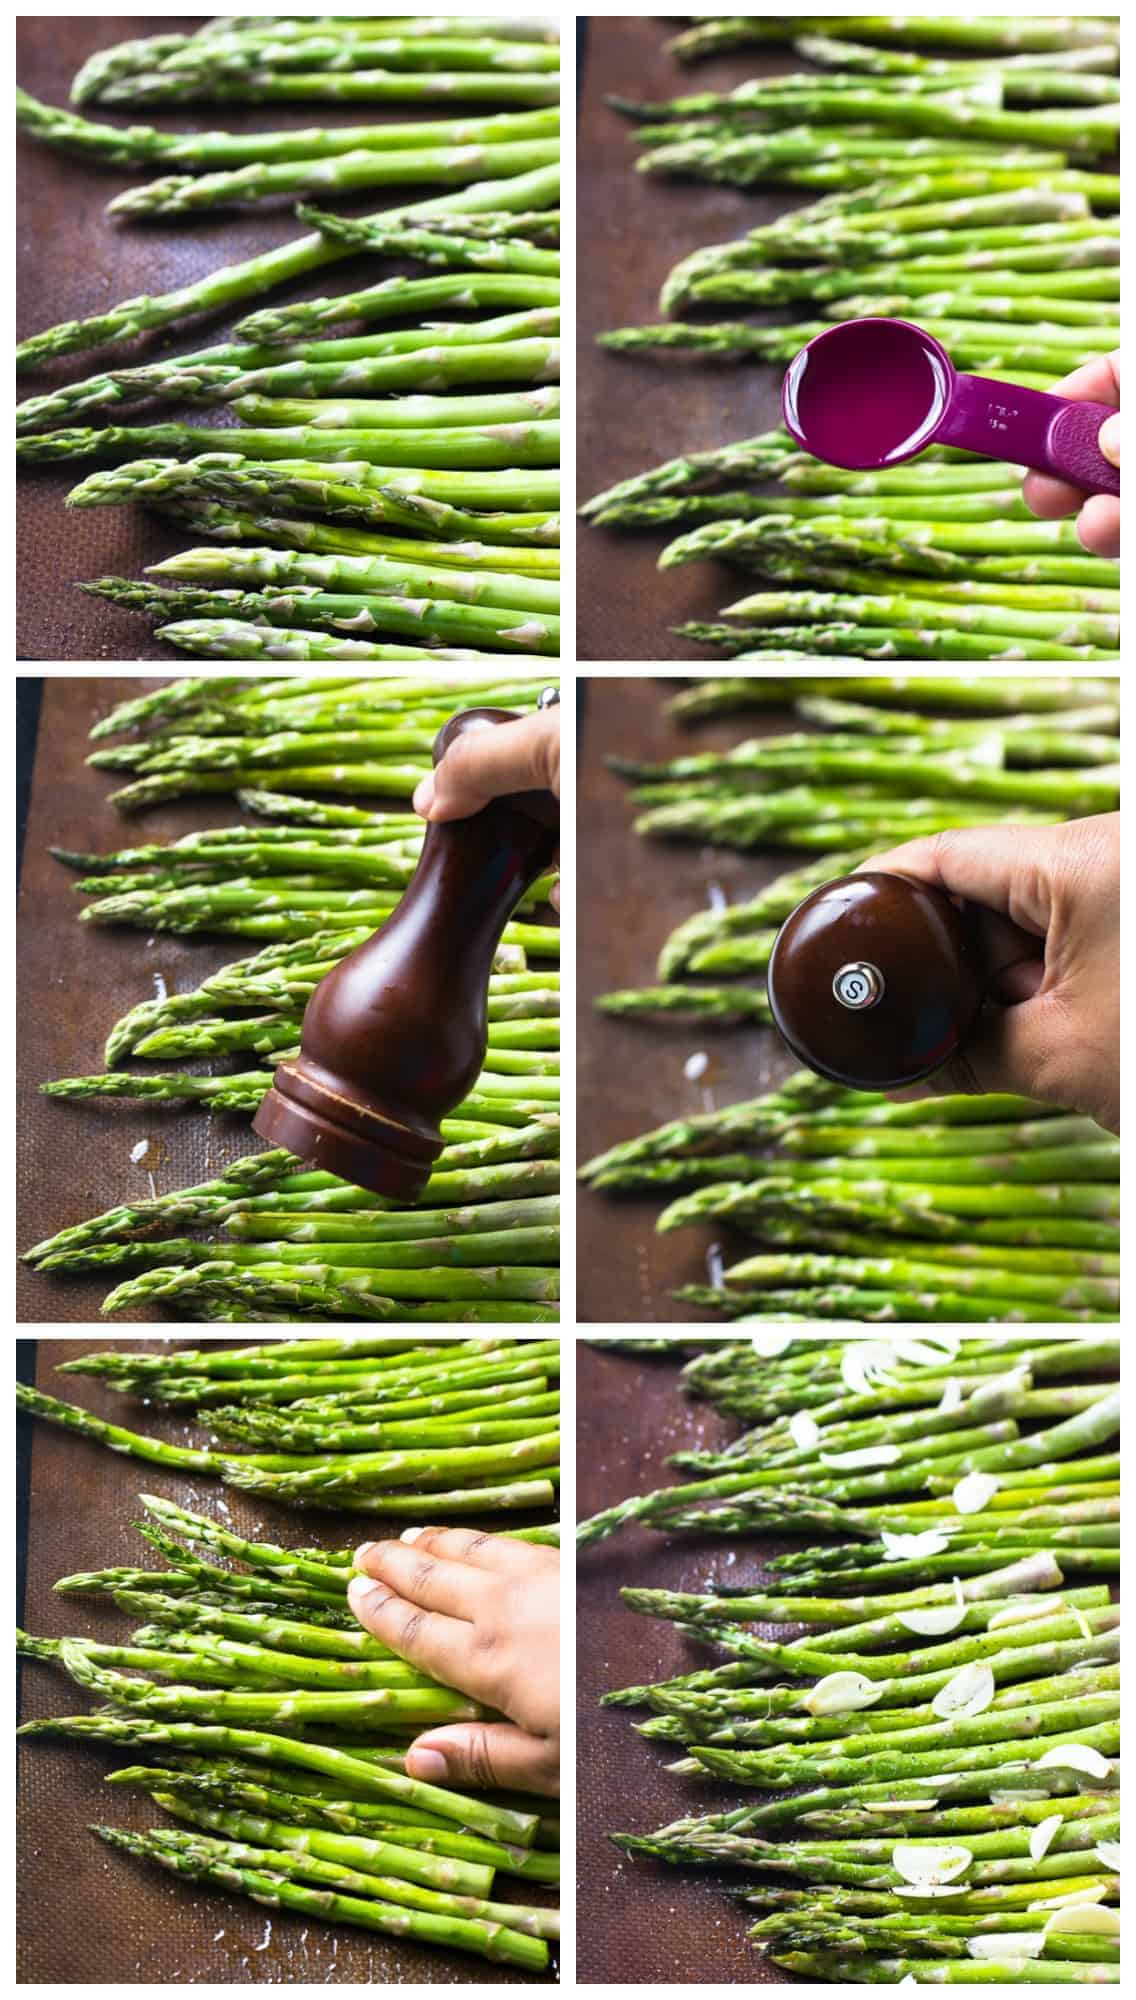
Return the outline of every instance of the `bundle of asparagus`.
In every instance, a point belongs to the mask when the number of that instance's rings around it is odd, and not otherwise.
[[[131,299],[103,314],[34,334],[17,352],[23,368],[173,324],[198,311],[231,306],[353,254],[426,265],[430,276],[389,275],[363,289],[252,314],[222,346],[97,375],[28,399],[17,409],[18,460],[29,465],[93,458],[125,461],[75,487],[69,506],[153,502],[198,534],[249,547],[188,549],[175,576],[207,590],[108,577],[83,588],[166,621],[162,636],[184,651],[223,658],[420,658],[442,646],[473,647],[467,657],[558,652],[559,585],[551,570],[534,583],[526,558],[557,546],[559,486],[558,52],[547,24],[474,19],[468,33],[430,35],[431,20],[315,22],[310,37],[276,36],[272,23],[127,43],[98,55],[75,82],[75,99],[125,105],[313,96],[412,105],[437,98],[544,107],[470,118],[246,135],[166,135],[143,126],[121,132],[19,97],[18,120],[37,137],[117,167],[154,161],[213,172],[167,178],[119,196],[111,210],[126,217],[192,213],[240,201],[431,185],[449,190],[351,222],[320,209],[300,209],[315,233],[163,296]],[[146,400],[219,403],[225,426],[87,424],[87,418]]]
[[[1119,1310],[1119,1146],[1090,1119],[1064,1114],[1053,1106],[1013,1096],[947,1096],[904,1104],[834,1086],[802,1071],[761,1097],[668,1125],[612,1148],[581,1171],[600,1193],[675,1192],[655,1225],[664,1232],[697,1223],[726,1224],[757,1240],[762,1249],[725,1266],[712,1284],[687,1284],[675,1293],[682,1302],[752,1322],[798,1318],[921,1322],[1116,1320]]]
[[[725,1663],[608,1695],[609,1703],[653,1711],[637,1733],[683,1747],[675,1773],[726,1779],[736,1794],[728,1810],[681,1817],[651,1836],[613,1835],[625,1853],[676,1864],[747,1871],[742,1903],[760,1915],[750,1934],[778,1967],[824,1983],[1102,1983],[1118,1981],[1119,1608],[1108,1601],[1119,1563],[1118,1344],[1115,1339],[1035,1341],[1020,1333],[966,1339],[941,1333],[919,1342],[845,1342],[785,1334],[713,1347],[686,1363],[683,1385],[752,1425],[723,1452],[680,1452],[674,1459],[694,1480],[619,1503],[580,1527],[585,1547],[635,1520],[672,1532],[824,1538],[773,1558],[756,1551],[761,1577],[695,1593],[625,1588],[626,1604],[726,1653]]]
[[[759,1246],[713,1270],[714,1282],[683,1285],[675,1295],[685,1304],[737,1317],[936,1321],[1116,1318],[1119,1298],[1119,1159],[1117,1142],[1092,1121],[1019,1096],[939,1096],[901,1105],[800,1072],[761,1096],[629,1138],[583,1166],[583,1179],[600,1194],[661,1193],[668,1202],[656,1222],[663,1233],[698,1223],[737,1228]],[[637,779],[638,833],[752,848],[785,848],[809,855],[750,897],[694,911],[661,944],[658,984],[602,994],[597,1005],[609,1015],[712,1026],[772,1022],[763,980],[778,928],[809,892],[908,837],[1002,821],[1024,826],[1109,809],[1116,803],[1116,682],[787,678],[695,684],[669,704],[677,716],[690,719],[793,699],[794,719],[807,727],[744,742],[727,754],[684,757],[652,770],[613,759],[615,768]]]
[[[114,801],[128,811],[199,791],[236,793],[250,821],[100,855],[56,850],[91,900],[81,918],[96,925],[248,938],[258,947],[186,992],[142,1001],[113,1026],[106,1043],[106,1073],[54,1079],[44,1094],[74,1101],[108,1096],[252,1115],[271,1083],[274,1064],[298,1052],[304,1007],[321,979],[391,914],[413,872],[423,832],[408,796],[429,767],[432,737],[457,705],[532,706],[542,682],[244,679],[174,682],[120,706],[91,732],[99,741],[130,730],[134,740],[95,750],[93,763],[132,774]],[[559,1294],[559,932],[546,918],[549,880],[542,880],[506,929],[490,981],[487,1065],[469,1096],[442,1128],[446,1146],[418,1203],[402,1206],[346,1184],[278,1150],[235,1160],[213,1179],[66,1227],[25,1253],[28,1261],[51,1273],[135,1270],[104,1301],[105,1312],[166,1301],[182,1314],[210,1319],[556,1320]],[[361,796],[357,805],[306,796],[292,787]],[[128,1070],[130,1059],[183,1065],[173,1070]],[[397,800],[395,809],[374,810],[375,793]],[[180,1232],[156,1240],[155,1225]],[[248,790],[262,779],[281,790]]]
[[[111,1845],[205,1886],[238,1892],[272,1908],[475,1954],[539,1974],[559,1929],[557,1909],[524,1898],[559,1880],[559,1818],[541,1802],[434,1787],[405,1775],[405,1744],[425,1726],[487,1713],[402,1661],[359,1628],[346,1603],[352,1552],[297,1550],[253,1541],[162,1499],[142,1495],[147,1521],[139,1530],[172,1566],[154,1569],[115,1568],[60,1578],[61,1594],[104,1594],[140,1623],[123,1645],[17,1635],[17,1650],[26,1658],[57,1665],[108,1704],[95,1713],[25,1723],[19,1735],[129,1747],[146,1757],[109,1773],[108,1782],[142,1791],[179,1825],[136,1833],[105,1824],[91,1829]],[[226,1360],[255,1383],[265,1355],[247,1350]],[[184,1358],[170,1355],[156,1362],[176,1382]],[[530,1541],[556,1541],[554,1529],[515,1530]],[[195,1552],[217,1550],[241,1567],[220,1567]],[[497,1874],[517,1878],[506,1898],[494,1894]]]
[[[700,25],[673,45],[681,56],[753,42],[789,42],[811,69],[651,106],[620,101],[647,147],[640,170],[737,184],[819,190],[812,202],[728,242],[696,250],[673,269],[661,290],[664,311],[731,305],[775,310],[779,322],[671,323],[614,330],[601,343],[617,353],[680,349],[711,358],[785,363],[830,321],[875,315],[916,320],[944,343],[960,368],[1029,387],[1048,388],[1083,362],[1119,346],[1119,180],[1100,165],[1116,148],[1119,126],[1116,21],[1105,21],[1087,42],[1081,22],[993,22],[988,38],[956,39],[954,17],[839,22],[840,41],[784,16]],[[681,625],[681,635],[757,658],[769,650],[842,658],[1116,658],[1114,631],[1083,632],[1081,585],[1116,584],[1115,567],[1085,555],[1071,522],[1035,522],[1020,499],[1018,470],[945,448],[928,451],[912,466],[849,475],[799,455],[783,429],[716,451],[673,460],[597,495],[583,510],[603,525],[693,527],[661,553],[663,569],[710,554],[756,569],[774,591],[744,602],[750,626]],[[951,49],[950,60],[914,52],[911,39]],[[786,322],[783,309],[808,302],[809,317]],[[956,61],[958,46],[981,52],[978,60]]]
[[[501,1336],[424,1342],[390,1335],[356,1335],[321,1341],[277,1342],[250,1349],[147,1355],[107,1353],[64,1364],[61,1372],[94,1374],[114,1389],[178,1411],[195,1412],[205,1429],[236,1444],[204,1448],[174,1445],[121,1428],[22,1384],[17,1386],[18,1408],[151,1463],[215,1475],[228,1485],[294,1505],[362,1509],[404,1516],[422,1507],[425,1492],[438,1513],[485,1514],[554,1505],[559,1457],[559,1342]]]

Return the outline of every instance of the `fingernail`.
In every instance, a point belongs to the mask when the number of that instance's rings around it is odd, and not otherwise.
[[[365,1542],[356,1549],[353,1558],[353,1567],[357,1570],[364,1570],[367,1559],[372,1550],[377,1546],[374,1542]]]
[[[407,1753],[406,1766],[408,1774],[417,1779],[431,1783],[437,1783],[445,1780],[448,1773],[447,1763],[444,1755],[436,1749],[414,1747]]]
[[[362,1575],[351,1578],[347,1590],[347,1599],[350,1607],[356,1616],[365,1622],[365,1614],[376,1611],[391,1596],[386,1587]]]
[[[433,774],[428,774],[421,779],[414,792],[412,802],[414,811],[423,817],[427,817],[433,803],[435,786]]]
[[[414,1543],[426,1530],[421,1527],[408,1527],[401,1532],[399,1540],[404,1543]]]
[[[1118,414],[1108,418],[1102,426],[1098,435],[1098,445],[1103,454],[1112,464],[1119,466],[1120,456],[1120,419]]]

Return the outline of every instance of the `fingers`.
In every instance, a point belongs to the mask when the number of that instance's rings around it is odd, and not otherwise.
[[[972,900],[1007,916],[1020,927],[1041,937],[1047,933],[1052,912],[1052,886],[1050,875],[1053,836],[1050,829],[1003,825],[955,830],[905,843],[863,863],[862,868],[902,873],[941,888],[950,895]]]
[[[1081,508],[1077,522],[1078,539],[1087,552],[1108,559],[1118,558],[1120,551],[1120,501],[1112,496],[1100,494],[1091,496]]]
[[[558,709],[549,709],[502,724],[467,729],[449,746],[434,772],[421,781],[414,795],[414,809],[429,820],[440,821],[471,816],[497,797],[533,789],[550,790],[559,796],[560,737]]]
[[[348,1587],[348,1604],[365,1629],[400,1656],[434,1677],[494,1708],[505,1708],[501,1630],[512,1618],[507,1606],[533,1581],[546,1579],[547,1570],[558,1566],[557,1552],[463,1529],[411,1530],[414,1540],[364,1544],[354,1556],[357,1570]]]
[[[484,1592],[484,1577],[469,1565],[432,1555],[412,1544],[395,1541],[363,1545],[355,1554],[355,1569],[369,1578],[385,1586],[410,1605],[424,1611],[440,1613],[450,1618],[471,1622]]]
[[[1023,482],[1022,497],[1032,513],[1038,518],[1044,520],[1065,518],[1076,513],[1085,502],[1084,491],[1068,482],[1046,473],[1030,471]]]
[[[1078,513],[1077,536],[1088,552],[1111,559],[1120,555],[1119,502],[1105,495],[1093,495],[1086,501],[1084,491],[1069,482],[1031,470],[1023,481],[1023,498],[1033,514],[1042,519],[1060,519]],[[1089,361],[1054,386],[1054,393],[1069,400],[1102,402],[1120,410],[1120,358],[1118,352]],[[1119,468],[1120,460],[1119,415],[1103,422],[1096,441],[1107,462]]]
[[[468,1529],[429,1527],[404,1529],[399,1541],[453,1564],[462,1563],[506,1577],[523,1579],[536,1569],[558,1564],[558,1551],[513,1540],[507,1537]],[[364,1552],[361,1548],[356,1554],[356,1564],[360,1565]]]
[[[445,1684],[478,1695],[478,1690],[469,1686],[466,1662],[471,1627],[465,1621],[426,1610],[400,1597],[388,1584],[361,1574],[351,1578],[347,1592],[349,1606],[363,1627],[399,1656]],[[463,1688],[462,1674],[467,1678]]]
[[[1052,393],[1071,400],[1099,401],[1119,409],[1120,401],[1120,355],[1118,350],[1106,355],[1097,357],[1083,364],[1053,386]]]
[[[478,1789],[517,1789],[555,1797],[559,1793],[559,1747],[549,1739],[533,1736],[509,1723],[477,1723],[451,1726],[431,1731],[416,1740],[406,1755],[407,1775],[436,1785],[465,1784]]]

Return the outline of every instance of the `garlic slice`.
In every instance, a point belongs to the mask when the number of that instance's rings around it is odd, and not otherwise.
[[[912,1799],[906,1800],[876,1801],[864,1801],[859,1810],[880,1815],[917,1813],[921,1811],[931,1811],[936,1808],[937,1800],[929,1798],[921,1799]]]
[[[1003,1961],[1010,1963],[1043,1956],[1046,1936],[1043,1929],[1017,1933],[998,1933],[970,1938],[967,1942],[967,1954],[974,1959]]]
[[[952,1500],[957,1512],[966,1515],[972,1515],[984,1511],[1000,1488],[1001,1483],[994,1475],[977,1471],[966,1475],[957,1483],[952,1492]]]
[[[797,1336],[792,1332],[769,1327],[758,1330],[749,1336],[750,1345],[753,1352],[763,1359],[775,1359],[791,1347]]]
[[[846,1345],[841,1356],[841,1376],[846,1388],[854,1395],[870,1395],[884,1384],[890,1384],[892,1377],[890,1372],[897,1358],[894,1349],[889,1343],[861,1338]]]
[[[1045,1924],[1045,1932],[1119,1936],[1121,1929],[1121,1916],[1118,1909],[1100,1902],[1078,1901],[1058,1907]]]
[[[1063,1824],[1062,1815],[1052,1815],[1032,1828],[1029,1841],[1029,1848],[1031,1859],[1038,1864],[1047,1853],[1055,1835]]]
[[[993,1631],[1003,1626],[1020,1624],[1059,1615],[1069,1608],[1062,1600],[1044,1599],[1028,1599],[1017,1605],[1009,1605],[1003,1610],[992,1615],[988,1622],[987,1631]]]
[[[884,1691],[884,1683],[875,1682],[856,1672],[838,1671],[824,1677],[803,1696],[803,1705],[813,1716],[830,1716],[870,1707],[879,1701]]]
[[[954,1593],[954,1603],[933,1606],[921,1611],[915,1610],[895,1614],[898,1623],[915,1634],[921,1636],[941,1636],[954,1630],[964,1621],[966,1613],[966,1604],[963,1594],[961,1580],[956,1576],[952,1581]]]
[[[1064,1746],[1055,1746],[1044,1753],[1037,1761],[1037,1768],[1066,1767],[1100,1778],[1108,1776],[1110,1767],[1107,1760],[1093,1747],[1081,1743]]]
[[[981,1663],[964,1665],[937,1693],[930,1704],[936,1715],[943,1719],[977,1716],[989,1707],[995,1696],[996,1684],[989,1666]]]
[[[969,1849],[959,1844],[927,1847],[902,1843],[893,1848],[891,1864],[907,1883],[919,1889],[939,1889],[951,1884],[971,1867],[974,1857]]]
[[[907,1630],[918,1636],[932,1637],[943,1636],[955,1630],[964,1621],[966,1607],[958,1605],[935,1606],[923,1612],[915,1611],[895,1614],[897,1621]]]
[[[896,1561],[906,1559],[916,1559],[945,1552],[950,1544],[950,1533],[940,1529],[934,1529],[913,1533],[896,1533],[881,1528],[880,1539],[884,1548],[886,1561]]]
[[[901,1457],[900,1446],[885,1444],[837,1454],[820,1453],[820,1463],[829,1468],[839,1470],[869,1469],[894,1465]]]
[[[799,1450],[813,1450],[821,1438],[821,1429],[807,1411],[800,1411],[793,1415],[788,1427],[793,1442]]]
[[[894,1348],[897,1355],[904,1363],[913,1366],[941,1367],[945,1357],[952,1360],[957,1356],[961,1342],[961,1335],[943,1332],[926,1334],[918,1338],[900,1339],[894,1342]]]

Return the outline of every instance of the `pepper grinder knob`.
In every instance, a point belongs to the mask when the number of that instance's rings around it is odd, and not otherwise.
[[[441,1122],[468,1095],[485,1062],[489,979],[500,938],[517,902],[551,863],[557,844],[560,805],[551,792],[533,791],[500,796],[468,819],[428,823],[414,875],[394,912],[374,935],[339,963],[317,986],[305,1010],[300,1055],[279,1065],[253,1123],[258,1134],[318,1167],[381,1195],[408,1202],[420,1194],[443,1147]],[[518,719],[511,711],[483,707],[458,713],[445,724],[432,746],[435,766],[459,735]]]
[[[777,933],[768,968],[768,995],[775,1024],[800,1062],[834,1082],[862,1090],[889,1090],[920,1081],[952,1058],[970,1035],[993,981],[1011,965],[1040,955],[1041,941],[989,912],[958,906],[941,889],[898,874],[872,871],[850,875],[818,888],[796,908]]]

